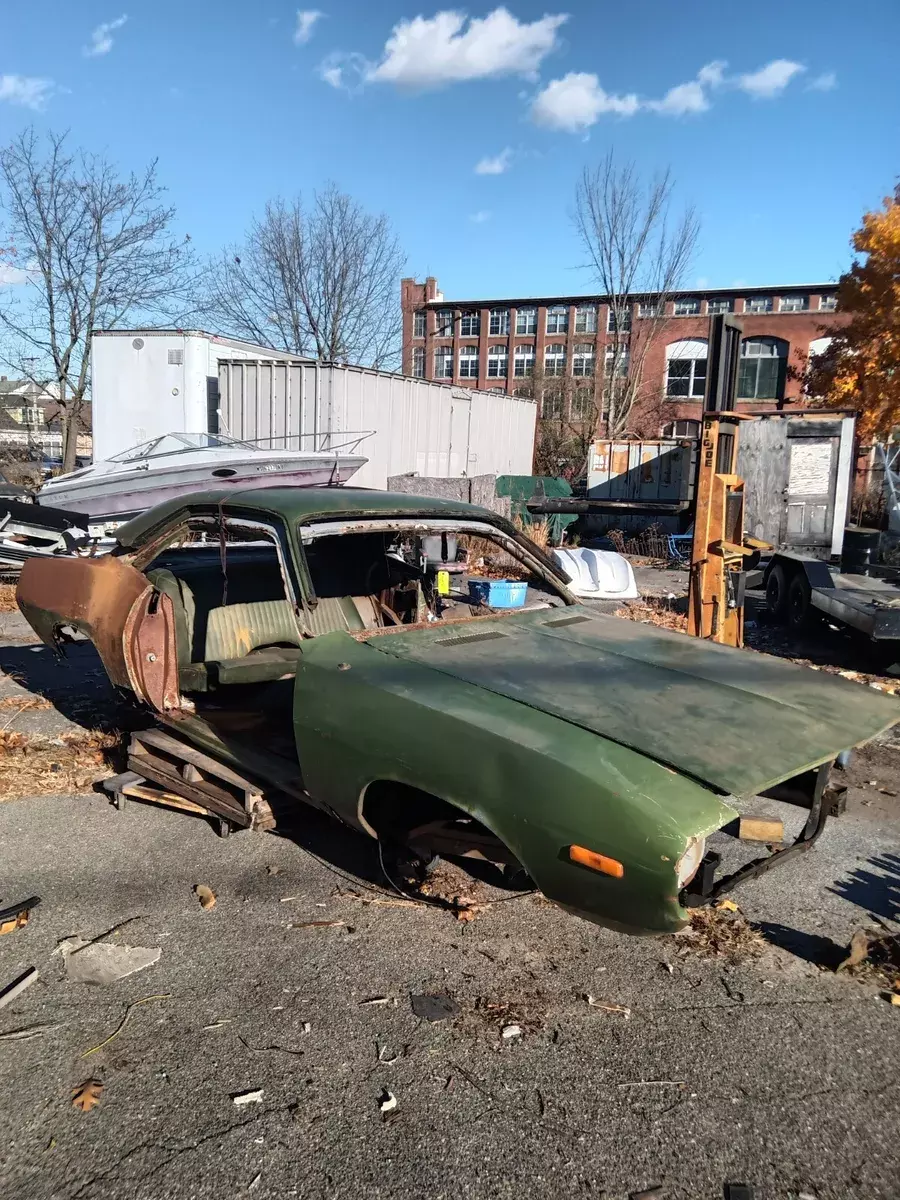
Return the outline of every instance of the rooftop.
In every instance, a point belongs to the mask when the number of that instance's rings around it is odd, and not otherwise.
[[[715,298],[719,297],[785,295],[834,293],[838,286],[836,281],[826,282],[756,286],[736,286],[721,288],[686,288],[668,293],[672,299],[691,298]],[[591,293],[491,298],[451,299],[444,296],[426,302],[429,307],[451,308],[561,304],[576,304],[604,299],[604,294],[598,291]],[[637,291],[630,294],[632,299],[637,302],[657,296],[658,292]]]

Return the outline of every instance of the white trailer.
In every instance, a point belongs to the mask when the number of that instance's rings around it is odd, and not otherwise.
[[[352,484],[384,489],[390,476],[412,473],[432,477],[456,477],[493,474],[531,474],[534,447],[536,410],[535,403],[511,396],[437,383],[373,369],[308,361],[263,359],[256,361],[234,359],[220,362],[218,394],[223,433],[276,448],[329,448],[340,444],[342,437],[372,431],[357,449],[369,461],[352,479]]]
[[[196,330],[156,329],[94,331],[91,366],[92,382],[93,458],[97,462],[150,439],[171,432],[208,432],[217,426],[219,360],[276,358],[280,360],[293,357],[253,344]]]

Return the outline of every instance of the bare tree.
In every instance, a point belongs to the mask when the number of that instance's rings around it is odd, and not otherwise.
[[[279,198],[267,204],[263,217],[253,221],[242,247],[225,250],[213,266],[208,310],[223,330],[276,349],[332,361],[385,367],[398,361],[401,324],[398,300],[398,285],[405,259],[386,216],[369,214],[349,196],[330,183],[307,207],[300,198],[289,202]]]
[[[699,233],[699,219],[691,207],[674,221],[670,214],[673,183],[669,170],[643,180],[632,162],[619,166],[610,152],[596,168],[585,168],[576,190],[575,224],[596,282],[610,305],[610,330],[600,392],[600,409],[605,416],[608,436],[617,438],[629,432],[633,412],[659,395],[660,381],[648,378],[645,370],[652,347],[658,344],[666,328],[666,304],[683,285],[694,255]],[[647,297],[638,318],[631,322],[636,295]]]
[[[595,382],[592,378],[575,380],[571,376],[550,374],[537,363],[531,375],[515,390],[520,397],[533,400],[538,407],[534,461],[534,472],[539,475],[560,476],[575,484],[586,477],[590,452],[600,415]]]
[[[46,147],[33,129],[27,129],[0,151],[0,199],[8,238],[14,247],[13,261],[20,278],[20,286],[5,288],[0,303],[0,355],[18,374],[41,387],[54,383],[63,427],[63,470],[74,469],[77,434],[90,383],[89,365],[93,333],[99,328],[112,329],[134,319],[177,319],[188,311],[197,278],[190,238],[177,239],[171,231],[175,211],[162,202],[164,190],[157,181],[155,161],[139,174],[122,175],[102,157],[68,149],[66,135],[47,134]]]

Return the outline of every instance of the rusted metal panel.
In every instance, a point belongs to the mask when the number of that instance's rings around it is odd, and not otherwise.
[[[125,656],[123,637],[126,621],[134,604],[148,587],[147,579],[122,557],[107,555],[96,558],[58,558],[28,561],[24,566],[17,587],[17,603],[28,621],[46,644],[58,648],[61,642],[60,629],[67,625],[89,637],[94,644],[112,682],[118,686],[129,687],[132,683]]]
[[[122,638],[125,660],[132,688],[137,696],[160,713],[180,707],[177,653],[173,602],[169,596],[156,590],[148,583],[127,614]]]

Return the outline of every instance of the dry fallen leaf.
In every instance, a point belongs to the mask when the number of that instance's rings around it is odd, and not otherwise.
[[[104,1084],[96,1078],[89,1078],[73,1090],[72,1105],[84,1112],[90,1111],[99,1104]]]
[[[193,892],[197,897],[203,910],[209,910],[215,906],[217,898],[215,893],[206,885],[202,884],[198,884],[193,886]]]
[[[730,912],[739,912],[739,906],[733,901],[729,899],[723,899],[715,903],[714,907],[720,910]]]
[[[857,930],[853,935],[849,943],[847,957],[835,968],[838,972],[856,967],[866,960],[869,954],[869,936],[865,930]]]

